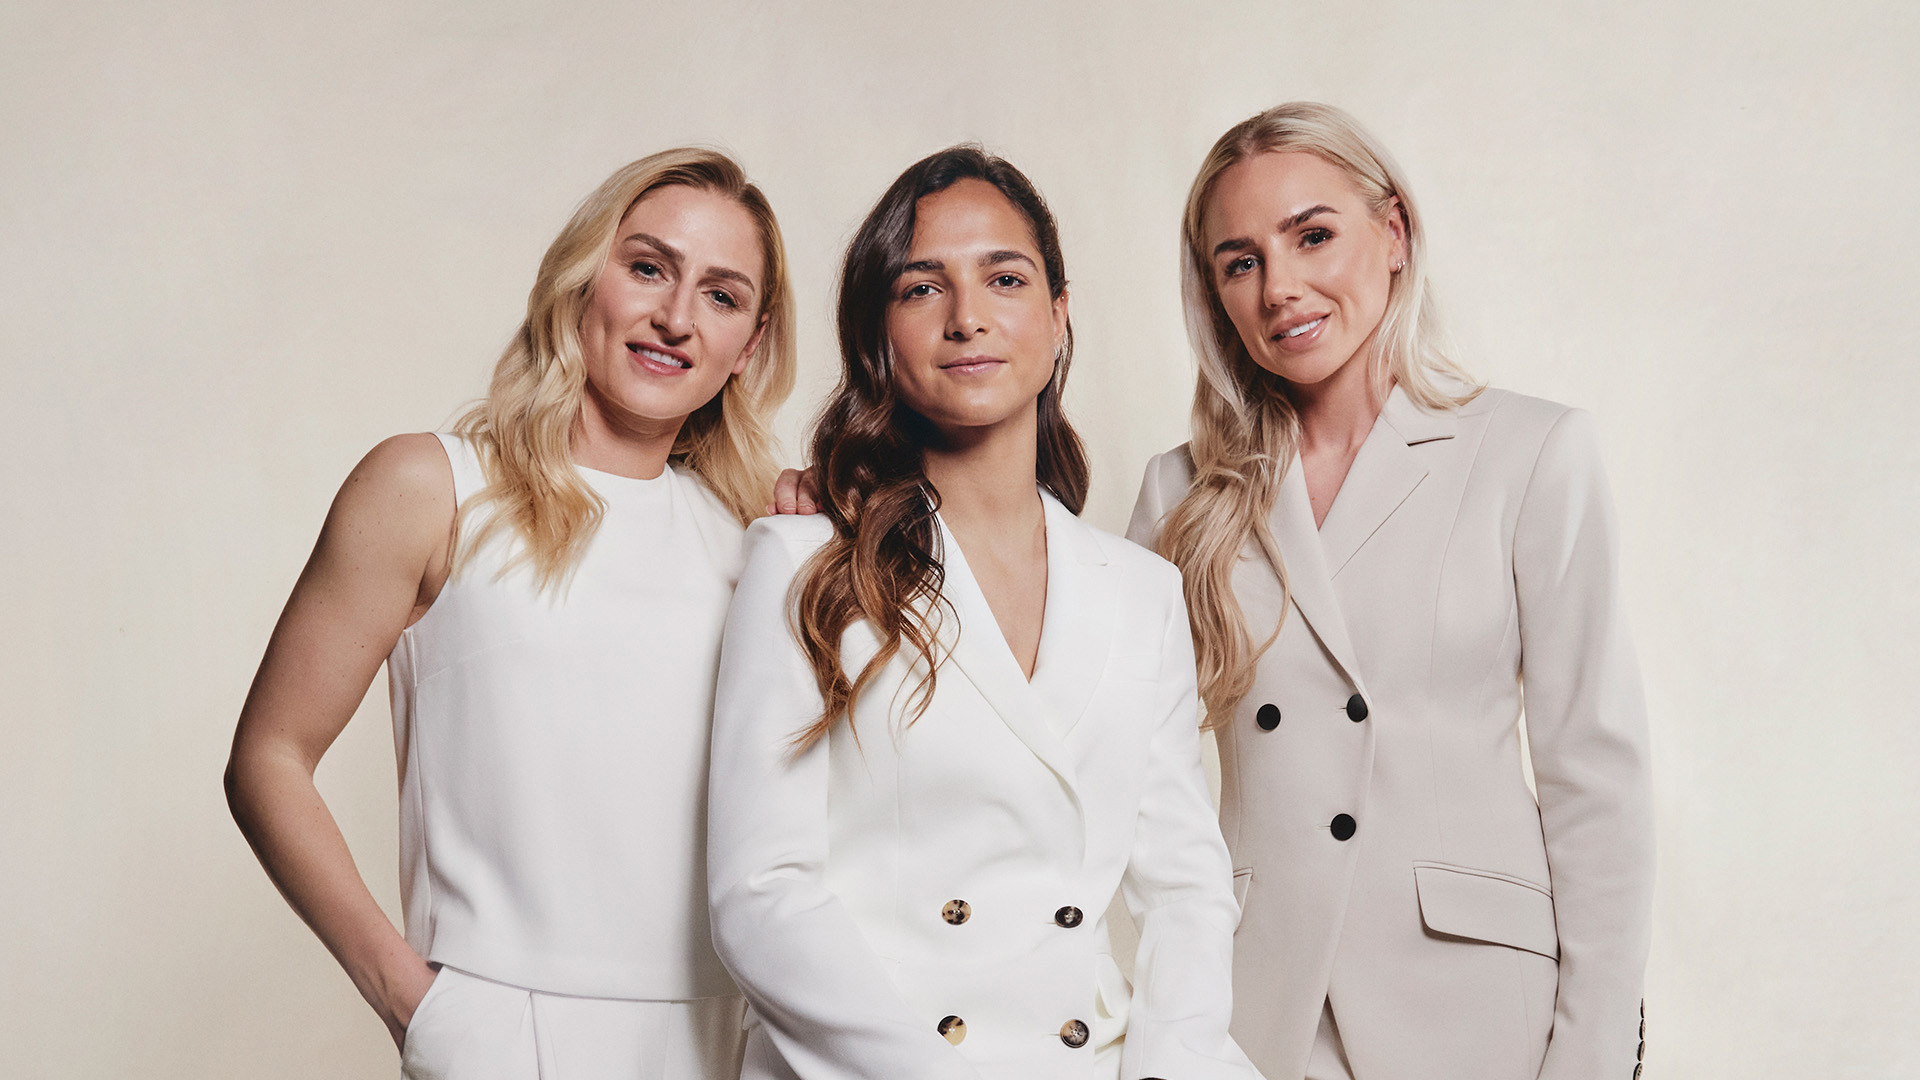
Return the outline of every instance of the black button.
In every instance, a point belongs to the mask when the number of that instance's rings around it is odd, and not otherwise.
[[[1350,720],[1357,723],[1366,720],[1369,714],[1368,706],[1360,694],[1354,693],[1348,700],[1345,707],[1346,712]]]
[[[1069,1021],[1062,1026],[1059,1034],[1062,1042],[1070,1048],[1080,1048],[1086,1044],[1090,1035],[1087,1025],[1076,1019]]]
[[[1357,821],[1349,815],[1342,813],[1334,817],[1329,825],[1334,839],[1345,842],[1355,835],[1357,828]]]
[[[1634,1071],[1632,1075],[1632,1080],[1640,1080],[1643,1068],[1642,1064],[1637,1063]]]
[[[942,910],[942,917],[948,923],[956,926],[965,923],[970,917],[971,910],[969,905],[965,900],[955,899],[946,903]]]
[[[1054,913],[1054,920],[1061,928],[1076,928],[1083,920],[1083,913],[1075,906],[1063,906]]]
[[[950,1015],[941,1019],[937,1025],[937,1030],[950,1044],[959,1045],[964,1039],[966,1035],[966,1026],[964,1020],[958,1016]]]
[[[1256,712],[1256,723],[1262,730],[1271,731],[1277,728],[1281,720],[1281,714],[1277,706],[1270,703],[1261,706]]]
[[[1639,1042],[1636,1052],[1636,1061],[1643,1061],[1644,1059],[1645,1042],[1643,1040]]]

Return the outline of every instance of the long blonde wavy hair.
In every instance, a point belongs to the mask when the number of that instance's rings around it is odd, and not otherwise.
[[[1219,299],[1203,234],[1205,213],[1220,175],[1242,161],[1267,152],[1309,152],[1342,169],[1375,215],[1399,214],[1405,237],[1406,265],[1394,275],[1367,361],[1377,401],[1396,383],[1419,405],[1432,409],[1458,408],[1481,389],[1448,357],[1426,275],[1426,239],[1420,214],[1404,176],[1382,145],[1344,110],[1312,101],[1277,105],[1232,127],[1214,143],[1190,188],[1183,219],[1182,289],[1187,329],[1200,368],[1191,415],[1194,475],[1186,497],[1165,517],[1156,550],[1182,569],[1208,728],[1223,725],[1251,688],[1259,659],[1280,633],[1278,624],[1256,645],[1233,587],[1233,571],[1249,544],[1258,546],[1280,575],[1284,601],[1288,586],[1283,561],[1266,523],[1286,471],[1298,454],[1299,420],[1285,381],[1254,363]]]
[[[764,265],[759,312],[767,326],[743,373],[730,377],[719,394],[686,419],[670,452],[670,461],[695,473],[743,525],[764,512],[775,471],[769,420],[792,389],[795,376],[794,312],[782,235],[767,198],[730,156],[706,148],[675,148],[639,159],[616,171],[583,201],[545,253],[528,299],[527,316],[495,367],[488,396],[459,418],[454,429],[476,447],[487,478],[486,488],[460,508],[454,573],[492,537],[509,529],[521,542],[502,570],[529,563],[541,588],[560,585],[582,554],[604,515],[605,504],[574,469],[569,446],[587,382],[579,326],[626,213],[645,195],[664,186],[687,185],[735,200],[753,218],[760,235]]]

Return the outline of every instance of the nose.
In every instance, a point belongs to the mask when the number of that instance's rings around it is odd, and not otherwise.
[[[1292,302],[1300,300],[1304,294],[1304,286],[1291,261],[1285,258],[1270,255],[1263,262],[1262,300],[1269,309],[1279,309]]]
[[[956,342],[964,342],[984,332],[987,327],[979,312],[973,296],[973,290],[962,284],[951,290],[945,339]]]
[[[654,312],[652,322],[663,338],[663,344],[677,345],[689,338],[694,330],[694,306],[697,300],[696,291],[690,284],[682,284],[674,290]]]

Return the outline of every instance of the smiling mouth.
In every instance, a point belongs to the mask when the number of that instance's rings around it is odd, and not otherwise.
[[[664,366],[685,370],[692,367],[690,362],[678,356],[667,353],[652,347],[637,343],[627,343],[628,350],[637,357]]]
[[[1279,339],[1289,339],[1298,337],[1313,331],[1324,323],[1326,316],[1322,316],[1275,335]]]

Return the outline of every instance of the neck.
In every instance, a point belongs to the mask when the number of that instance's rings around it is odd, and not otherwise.
[[[1289,394],[1300,420],[1302,451],[1328,450],[1355,451],[1368,437],[1385,402],[1375,391],[1366,359],[1368,349],[1364,349],[1326,379],[1312,385],[1288,384]]]
[[[583,397],[581,410],[572,428],[569,450],[575,465],[634,479],[653,479],[662,475],[685,418],[669,421],[654,421],[619,413],[602,400],[589,385]]]
[[[1043,509],[1035,487],[1037,474],[1037,413],[1031,408],[1021,416],[987,428],[970,428],[941,431],[941,445],[926,448],[923,467],[929,483],[939,492],[943,516],[951,526],[964,529],[966,525],[1002,527],[1040,518]]]

